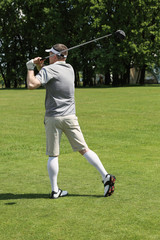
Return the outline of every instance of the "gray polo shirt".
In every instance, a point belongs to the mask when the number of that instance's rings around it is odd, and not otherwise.
[[[36,77],[46,89],[46,96],[45,103],[46,113],[45,115],[49,117],[54,116],[62,116],[71,115],[75,114],[75,110],[74,89],[74,71],[71,65],[66,63],[65,61],[58,61],[53,64],[51,64],[42,68],[36,76]]]

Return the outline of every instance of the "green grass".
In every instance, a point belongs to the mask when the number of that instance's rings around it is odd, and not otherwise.
[[[45,133],[43,124],[44,110],[45,90],[0,90],[0,197],[0,240],[104,240],[158,240],[160,235],[159,226],[160,184],[159,168],[160,146],[160,87],[131,87],[130,88],[76,89],[76,107],[80,125],[88,146],[98,154],[108,172],[115,174],[117,178],[115,195],[108,198],[103,198],[103,187],[100,176],[92,166],[79,154],[73,152],[65,136],[63,136],[61,144],[61,154],[59,158],[60,169],[59,176],[59,186],[70,193],[68,197],[55,200],[49,199],[50,185],[47,170],[47,157],[45,153]]]

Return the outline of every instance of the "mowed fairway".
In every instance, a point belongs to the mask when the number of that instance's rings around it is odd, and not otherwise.
[[[43,127],[45,90],[0,90],[0,97],[0,224],[0,240],[7,240],[106,240],[160,240],[160,230],[159,226],[160,218],[160,170],[159,166],[160,158],[160,87],[141,87],[94,89],[75,89],[77,115],[88,146],[97,153],[109,173],[115,174],[117,180],[115,185],[116,189],[114,195],[108,198],[103,198],[103,186],[100,175],[79,153],[73,153],[71,147],[63,134],[61,145],[61,154],[59,158],[60,169],[59,176],[59,186],[70,193],[68,197],[55,200],[49,199],[50,185],[47,170],[47,162],[48,158],[45,154],[45,131]]]

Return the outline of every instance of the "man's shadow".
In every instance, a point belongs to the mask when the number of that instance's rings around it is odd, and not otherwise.
[[[50,194],[43,194],[29,193],[21,194],[5,193],[1,193],[0,196],[0,200],[11,200],[26,199],[43,199],[50,198]],[[99,198],[103,197],[103,195],[97,195],[75,194],[71,194],[73,193],[67,195],[69,196],[66,197],[80,197]]]

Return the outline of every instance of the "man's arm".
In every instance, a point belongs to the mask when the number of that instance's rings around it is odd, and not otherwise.
[[[28,69],[27,76],[27,85],[28,89],[32,90],[37,88],[41,86],[41,82],[35,77],[34,70],[35,66],[37,66],[37,69],[40,70],[43,66],[44,61],[40,61],[41,58],[39,57],[36,58],[31,60],[26,63],[27,69]]]
[[[32,90],[37,88],[41,86],[41,82],[36,78],[34,74],[34,70],[28,70],[27,75],[27,85],[28,89]]]

